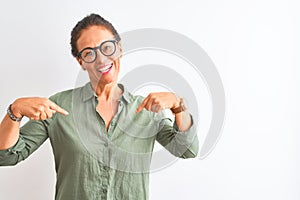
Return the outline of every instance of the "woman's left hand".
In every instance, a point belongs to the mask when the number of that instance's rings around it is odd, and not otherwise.
[[[169,109],[178,107],[180,103],[180,99],[177,97],[175,93],[169,92],[157,92],[153,93],[150,93],[143,101],[136,111],[138,113],[144,108],[149,111],[155,112],[159,112],[163,110],[164,109]]]

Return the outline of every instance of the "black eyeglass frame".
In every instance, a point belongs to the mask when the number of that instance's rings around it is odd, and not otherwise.
[[[113,55],[116,51],[117,47],[116,48],[116,44],[118,41],[116,40],[107,40],[103,42],[98,46],[93,48],[91,47],[87,47],[81,50],[77,55],[77,56],[85,62],[88,63],[93,63],[97,58],[97,50],[98,48],[100,52],[105,56],[109,56]],[[95,52],[95,56],[94,60],[89,62],[85,61],[84,57],[83,59],[82,56],[82,52],[86,50],[88,50],[86,49],[93,50]],[[112,42],[114,45],[114,50],[111,54],[107,54],[103,53],[101,49],[104,44],[108,42]]]

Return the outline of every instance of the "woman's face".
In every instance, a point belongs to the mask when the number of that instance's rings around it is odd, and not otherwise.
[[[87,63],[81,58],[77,58],[78,61],[82,68],[88,72],[91,83],[97,86],[100,85],[105,85],[111,83],[117,82],[119,72],[120,68],[120,58],[122,51],[120,43],[116,43],[116,50],[114,54],[110,56],[106,56],[101,53],[99,49],[96,50],[96,60],[91,63]],[[77,41],[77,47],[79,52],[88,47],[92,48],[97,47],[107,40],[114,40],[114,36],[109,30],[102,26],[98,26],[94,25],[96,26],[91,26],[86,29],[82,31],[81,35]],[[89,55],[84,54],[82,57]]]

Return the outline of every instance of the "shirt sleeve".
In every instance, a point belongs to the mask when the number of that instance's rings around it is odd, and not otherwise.
[[[42,145],[44,141],[48,138],[46,121],[39,121],[29,120],[24,126],[20,128],[20,135],[18,140],[16,144],[10,148],[9,148],[5,150],[0,150],[0,166],[4,166],[15,165],[21,161],[25,160],[28,156],[34,152],[38,147]]]
[[[168,118],[164,118],[160,123],[161,128],[156,137],[156,140],[163,146],[171,153],[175,156],[177,157],[184,158],[192,158],[196,157],[198,152],[199,146],[196,127],[194,123],[192,117],[192,124],[190,128],[186,131],[180,131],[177,126],[176,122],[172,122],[172,120]]]
[[[7,149],[1,150],[0,151],[0,166],[8,166],[15,165],[20,162],[24,160],[30,155],[44,143],[48,137],[48,126],[49,126],[51,122],[53,117],[52,118],[45,120],[41,120],[37,121],[33,120],[29,120],[25,125],[20,128],[20,133],[19,138],[15,145]],[[53,99],[49,98],[53,101]]]

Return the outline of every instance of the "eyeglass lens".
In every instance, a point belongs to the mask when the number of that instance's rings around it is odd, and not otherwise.
[[[97,49],[99,49],[101,53],[105,56],[110,56],[114,54],[116,50],[116,48],[115,41],[105,41],[99,46],[94,48],[90,48],[84,49],[81,53],[81,58],[86,62],[90,63],[95,61],[97,56]]]

